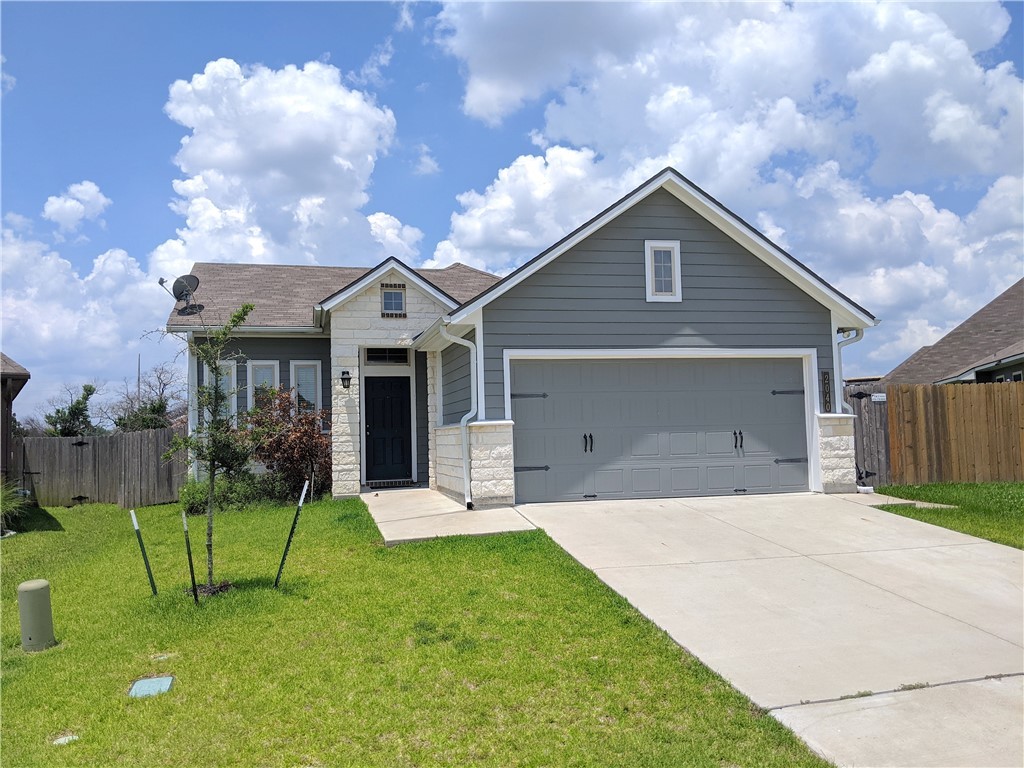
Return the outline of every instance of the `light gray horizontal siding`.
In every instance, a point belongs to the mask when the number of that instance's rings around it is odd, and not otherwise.
[[[248,374],[247,363],[251,360],[275,360],[279,363],[280,387],[286,389],[292,386],[290,379],[290,364],[292,360],[309,361],[321,361],[321,400],[323,408],[329,409],[331,404],[330,373],[330,338],[302,339],[276,338],[245,338],[233,340],[227,355],[236,354],[236,396],[238,413],[248,410]],[[199,384],[203,384],[203,373],[202,366],[198,368]]]
[[[831,320],[828,310],[664,190],[658,191],[483,308],[486,414],[489,419],[504,418],[503,350],[507,348],[643,348],[647,347],[816,348],[820,370],[833,370]],[[678,240],[681,244],[682,302],[647,303],[645,296],[644,240]]]
[[[471,376],[469,350],[459,344],[451,344],[441,352],[442,378],[442,417],[445,424],[458,423],[471,407]],[[470,331],[464,338],[475,343],[475,331]]]

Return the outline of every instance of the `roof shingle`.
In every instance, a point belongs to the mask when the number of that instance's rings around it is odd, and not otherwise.
[[[178,313],[183,305],[180,301],[171,312],[168,321],[169,326],[199,327],[225,322],[243,303],[251,303],[256,307],[245,323],[245,327],[314,327],[313,307],[371,271],[372,267],[307,266],[229,263],[196,263],[190,272],[201,280],[195,295],[195,302],[202,306],[202,316]],[[413,271],[459,302],[468,301],[497,281],[499,277],[458,263],[442,269],[419,269]]]

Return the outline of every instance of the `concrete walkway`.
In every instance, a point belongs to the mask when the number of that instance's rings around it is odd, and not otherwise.
[[[446,536],[465,535],[483,535],[513,531],[533,530],[535,526],[524,518],[512,506],[479,510],[467,510],[463,505],[436,491],[424,488],[402,488],[367,492],[361,495],[384,538],[385,546]]]
[[[842,766],[1020,766],[1024,760],[1021,725],[1024,720],[1024,557],[1021,551],[877,510],[861,501],[809,493],[750,497],[520,505],[517,509],[684,646],[803,738],[812,748]]]

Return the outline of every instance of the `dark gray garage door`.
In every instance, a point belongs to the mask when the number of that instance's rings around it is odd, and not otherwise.
[[[806,491],[808,484],[802,365],[798,359],[628,360],[512,361],[511,383],[516,475],[517,502]]]

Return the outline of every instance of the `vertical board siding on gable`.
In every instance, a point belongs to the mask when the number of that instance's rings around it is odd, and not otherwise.
[[[642,348],[647,347],[816,348],[819,370],[833,370],[830,311],[714,227],[665,190],[658,190],[484,308],[486,418],[504,419],[503,349],[512,348]],[[682,303],[650,303],[645,300],[645,240],[680,240],[681,248]]]
[[[429,467],[428,462],[429,440],[427,379],[427,358],[425,352],[415,352],[416,423],[417,457],[417,477],[422,483],[428,477]]]
[[[444,424],[458,423],[471,407],[471,374],[469,362],[469,351],[465,347],[453,343],[441,352],[442,384],[442,418]],[[471,331],[462,338],[475,343],[475,331]]]
[[[319,360],[321,364],[321,400],[323,408],[329,409],[331,402],[330,373],[330,338],[247,338],[234,340],[229,351],[240,356],[235,363],[237,409],[240,414],[248,409],[248,376],[247,361],[252,360],[277,360],[279,364],[280,381],[279,386],[283,389],[292,387],[290,362],[294,360],[311,361]],[[204,373],[200,365],[198,374],[200,386],[204,383]]]

